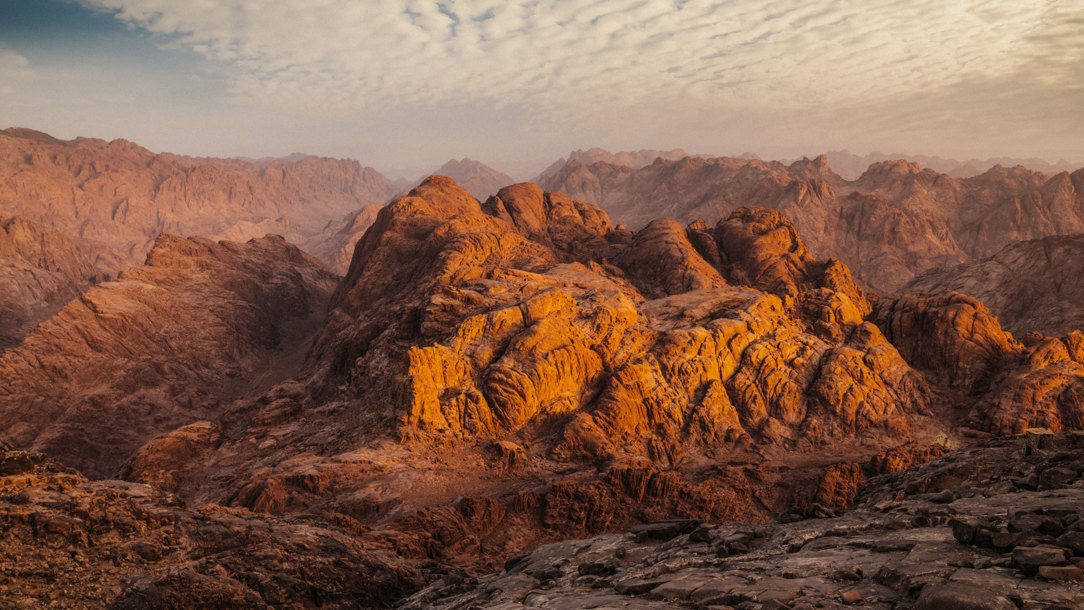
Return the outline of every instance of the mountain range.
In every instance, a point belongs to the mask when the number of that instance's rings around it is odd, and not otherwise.
[[[59,141],[31,131],[7,130],[0,194],[0,253],[4,341],[0,361],[0,519],[6,524],[0,595],[23,605],[375,607],[388,605],[468,607],[556,600],[575,606],[597,592],[601,605],[689,603],[708,567],[730,586],[711,603],[764,604],[763,590],[797,590],[782,603],[840,603],[847,591],[928,609],[962,577],[1007,599],[1050,604],[1084,599],[1033,579],[1080,553],[1073,481],[1084,467],[1084,446],[1069,431],[1084,429],[1084,341],[1076,282],[1083,175],[999,168],[962,181],[906,162],[877,163],[852,182],[832,172],[825,157],[785,165],[751,158],[657,158],[638,168],[572,159],[541,182],[498,186],[471,161],[456,163],[487,195],[478,198],[450,177],[435,174],[381,206],[394,186],[356,162],[311,158],[241,161],[156,155],[124,141]],[[805,583],[782,588],[766,577]],[[287,235],[251,235],[272,226]]]
[[[834,256],[852,268],[861,284],[879,293],[893,294],[915,275],[932,268],[964,263],[990,256],[1013,241],[1084,232],[1084,170],[1050,176],[1020,167],[995,167],[974,178],[956,179],[902,160],[872,164],[857,180],[847,181],[831,170],[825,156],[788,164],[736,158],[659,160],[638,170],[599,161],[588,166],[574,160],[541,182],[542,186],[602,206],[618,222],[637,229],[662,214],[685,224],[699,219],[714,224],[740,207],[752,204],[780,210],[790,217],[818,256]]]

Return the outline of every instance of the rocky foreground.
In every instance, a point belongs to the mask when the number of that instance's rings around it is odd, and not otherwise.
[[[344,529],[302,517],[279,518],[215,506],[189,509],[175,496],[146,485],[117,481],[92,481],[36,452],[18,451],[0,442],[0,608],[74,607],[91,608],[267,607],[369,607],[386,605],[417,587],[416,573],[390,552],[366,546],[357,537]]]
[[[752,610],[855,607],[931,610],[1072,609],[1084,604],[1084,433],[1031,434],[988,441],[901,472],[874,478],[861,488],[856,507],[846,510],[814,505],[806,518],[790,512],[765,523],[705,523],[692,519],[641,524],[629,532],[554,543],[506,561],[504,571],[477,579],[404,560],[371,533],[350,523],[300,515],[279,517],[211,505],[189,509],[179,497],[146,485],[119,481],[93,481],[36,453],[0,447],[0,598],[10,608],[59,607],[164,608],[168,607],[499,608],[607,608],[728,607]]]
[[[758,525],[740,523],[710,524],[693,521],[669,521],[638,526],[629,533],[552,544],[508,561],[503,572],[477,579],[445,578],[404,601],[404,608],[665,608],[674,606],[755,609],[799,609],[851,607],[950,610],[1070,609],[1084,606],[1084,465],[1084,434],[1053,435],[1035,433],[992,441],[953,453],[911,469],[869,480],[854,508],[843,512],[821,508],[816,518],[802,519],[792,514]]]

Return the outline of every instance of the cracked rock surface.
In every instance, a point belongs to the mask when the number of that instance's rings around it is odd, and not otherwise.
[[[467,582],[438,582],[404,601],[403,608],[527,608],[661,608],[673,606],[755,608],[839,608],[843,607],[941,609],[1079,608],[1084,602],[1084,585],[1080,571],[1084,523],[1084,434],[1027,435],[998,440],[947,455],[902,472],[874,478],[867,483],[856,506],[835,517],[756,525],[665,522],[640,527],[640,531],[548,545],[509,561],[502,572]]]

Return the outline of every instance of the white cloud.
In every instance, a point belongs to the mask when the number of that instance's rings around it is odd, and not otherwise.
[[[16,84],[20,81],[29,77],[31,73],[28,67],[28,60],[24,57],[8,50],[0,49],[0,95],[9,96],[16,92]]]
[[[965,80],[1012,73],[1044,51],[1041,43],[1058,35],[1065,39],[1057,50],[1079,65],[1084,61],[1078,27],[1065,29],[1074,12],[1058,13],[1057,4],[1038,0],[918,0],[867,0],[861,3],[799,0],[509,0],[444,0],[239,0],[231,2],[155,0],[84,0],[88,5],[116,12],[119,19],[169,37],[237,70],[233,92],[240,97],[347,110],[479,101],[521,105],[535,112],[563,115],[586,105],[619,109],[649,102],[767,103],[796,108],[855,100],[879,100]]]
[[[68,78],[28,48],[35,69],[6,107],[13,121],[77,134],[121,135],[163,149],[202,154],[281,155],[295,150],[360,157],[370,163],[438,165],[451,156],[492,160],[554,157],[576,147],[674,148],[722,154],[750,151],[786,157],[842,148],[964,156],[1017,155],[1084,160],[1084,43],[1084,0],[664,0],[114,0],[74,0],[112,14],[133,28],[138,41],[194,51],[203,61],[184,54],[135,57],[111,70],[78,55],[63,59],[63,67],[88,76],[83,80]],[[23,57],[0,51],[0,94],[27,71]],[[72,113],[74,97],[101,100],[122,91],[134,97],[131,104],[90,103]],[[191,86],[184,70],[203,85]]]

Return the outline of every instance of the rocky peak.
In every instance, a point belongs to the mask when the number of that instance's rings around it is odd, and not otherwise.
[[[813,159],[806,158],[806,157],[794,162],[788,167],[788,171],[793,175],[800,178],[821,180],[830,184],[841,184],[844,180],[830,168],[827,155],[822,154]]]
[[[361,244],[314,354],[325,354],[315,362],[347,376],[362,402],[380,386],[409,399],[403,406],[382,402],[386,420],[405,422],[407,436],[471,438],[522,434],[561,412],[576,414],[564,424],[564,440],[546,441],[554,455],[586,460],[617,449],[607,438],[634,438],[650,430],[650,421],[668,422],[649,436],[651,443],[682,443],[689,434],[711,445],[749,436],[777,440],[806,424],[820,398],[801,398],[809,383],[830,394],[838,380],[815,380],[816,361],[833,358],[839,341],[856,350],[878,350],[884,371],[905,366],[872,325],[857,333],[868,304],[841,264],[814,260],[784,215],[769,209],[742,209],[711,231],[701,224],[684,229],[671,219],[655,220],[626,242],[607,239],[614,231],[600,209],[527,184],[505,188],[480,207],[447,179],[437,177],[386,207]],[[864,397],[888,409],[811,425],[816,438],[830,430],[854,431],[920,412],[927,399],[906,373],[894,373],[881,394]],[[760,386],[768,380],[739,364],[746,341],[764,341],[760,350],[794,350],[782,370],[796,367],[797,385],[781,394]],[[697,385],[666,377],[665,370],[680,366],[706,367],[717,384],[701,399]],[[803,335],[805,322],[791,319],[807,306],[829,340]],[[687,364],[689,338],[711,343],[706,361]],[[642,455],[661,450],[631,445],[622,450]],[[662,383],[669,385],[663,400],[647,389]],[[680,409],[689,399],[706,401],[690,412]],[[800,309],[796,296],[810,294]],[[908,407],[887,406],[901,399]],[[350,321],[368,317],[360,327]]]
[[[482,163],[468,158],[464,158],[460,160],[452,159],[447,162],[438,170],[437,174],[447,176],[455,180],[461,187],[479,200],[483,200],[496,192],[502,187],[513,184],[515,180],[509,176]]]
[[[637,233],[616,259],[615,264],[624,269],[643,294],[653,297],[681,294],[694,290],[714,288],[725,286],[726,282],[717,268],[708,262],[691,242],[685,230],[673,219],[665,218],[653,221]],[[721,264],[719,249],[711,235],[703,233],[702,243],[708,253],[714,251],[717,264]]]
[[[733,273],[739,283],[749,285],[782,296],[796,296],[800,288],[811,285],[813,274],[813,258],[790,221],[778,211],[761,208],[740,208],[715,227],[721,248],[735,267]]]
[[[895,159],[872,163],[863,174],[872,177],[893,175],[898,176],[902,176],[920,174],[925,171],[918,163],[911,162],[904,159]]]

